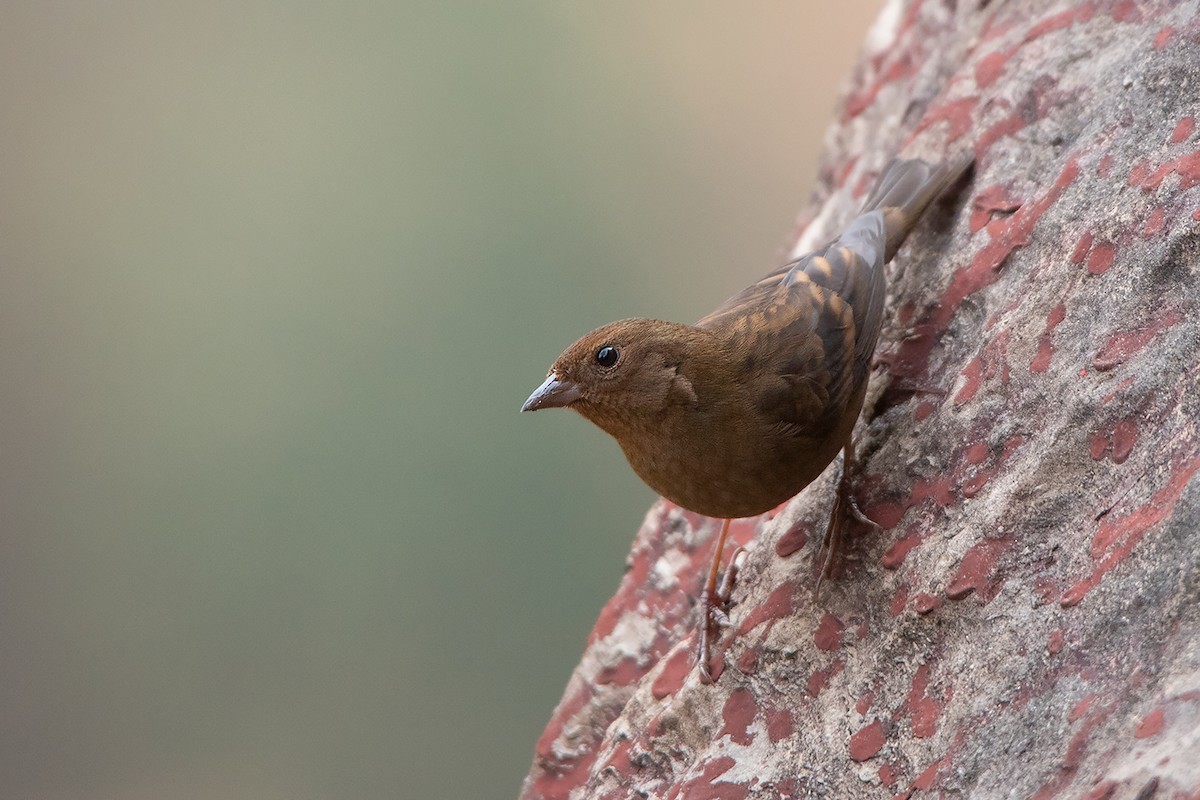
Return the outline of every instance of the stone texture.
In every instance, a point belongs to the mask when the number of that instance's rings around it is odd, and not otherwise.
[[[1200,14],[1197,2],[955,2],[895,0],[874,27],[828,139],[820,188],[798,231],[798,250],[807,249],[847,221],[881,167],[896,153],[933,158],[973,149],[978,172],[963,194],[933,212],[892,266],[890,312],[859,433],[858,498],[883,531],[858,536],[816,602],[811,554],[832,502],[837,465],[774,516],[734,522],[732,537],[749,548],[733,597],[732,624],[716,648],[723,668],[715,685],[700,684],[694,665],[697,596],[718,524],[661,502],[652,508],[635,540],[623,582],[601,613],[580,664],[538,745],[522,798],[674,798],[685,799],[914,797],[1179,798],[1200,796],[1200,454],[1198,377],[1200,237]]]

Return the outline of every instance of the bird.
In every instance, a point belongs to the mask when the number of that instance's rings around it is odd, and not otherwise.
[[[930,205],[970,169],[974,160],[966,155],[937,164],[920,159],[895,159],[884,168],[858,215],[830,242],[779,267],[732,297],[693,325],[643,318],[618,320],[589,332],[565,349],[520,409],[570,408],[615,438],[635,473],[658,494],[687,510],[723,521],[705,586],[697,656],[702,681],[711,682],[709,649],[727,615],[736,551],[719,590],[717,582],[730,520],[762,514],[781,505],[818,477],[841,451],[844,464],[828,526],[816,554],[825,556],[816,581],[828,576],[848,517],[877,528],[855,503],[850,477],[855,464],[852,432],[862,407],[884,315],[886,293],[885,268]]]

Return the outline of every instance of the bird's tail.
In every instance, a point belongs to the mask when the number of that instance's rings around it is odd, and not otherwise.
[[[881,209],[884,216],[886,235],[884,263],[891,260],[928,205],[970,169],[974,162],[972,156],[965,156],[940,164],[932,164],[920,159],[894,160],[885,168],[864,205],[862,214]]]

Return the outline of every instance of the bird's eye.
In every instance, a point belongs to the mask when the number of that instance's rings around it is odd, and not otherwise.
[[[616,347],[609,345],[605,345],[598,350],[595,355],[596,362],[601,366],[607,368],[613,367],[617,362],[619,358],[619,351]]]

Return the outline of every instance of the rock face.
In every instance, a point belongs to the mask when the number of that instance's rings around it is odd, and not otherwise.
[[[696,599],[718,524],[659,502],[637,536],[622,585],[603,611],[561,702],[539,742],[522,798],[855,798],[859,797],[1184,798],[1200,793],[1200,397],[1197,392],[1200,293],[1200,10],[1197,3],[894,0],[876,25],[829,137],[821,186],[797,247],[806,250],[848,220],[881,167],[896,153],[934,159],[972,150],[978,162],[974,179],[958,197],[933,209],[891,268],[890,322],[882,337],[871,397],[859,426],[858,501],[883,530],[858,536],[815,602],[811,554],[832,502],[836,465],[774,517],[735,521],[732,537],[751,546],[733,595],[732,625],[719,640],[717,683],[702,685],[694,668]]]

